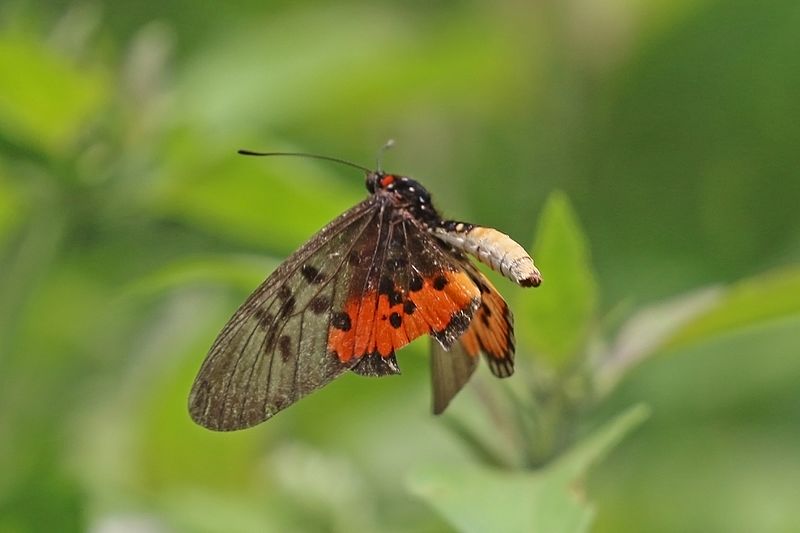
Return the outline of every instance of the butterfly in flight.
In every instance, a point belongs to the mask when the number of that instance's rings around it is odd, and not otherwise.
[[[274,270],[238,309],[219,334],[204,361],[190,393],[189,412],[194,421],[207,428],[220,431],[244,429],[260,423],[349,370],[363,376],[383,376],[401,373],[394,352],[418,337],[430,334],[434,414],[440,414],[472,375],[482,352],[492,373],[501,379],[514,373],[514,339],[512,314],[501,294],[470,260],[468,254],[525,288],[539,286],[542,277],[528,253],[510,237],[494,229],[441,218],[432,204],[430,194],[420,183],[408,177],[371,169],[337,159],[313,154],[240,152],[246,155],[297,155],[335,161],[359,168],[366,173],[367,198],[328,224]]]

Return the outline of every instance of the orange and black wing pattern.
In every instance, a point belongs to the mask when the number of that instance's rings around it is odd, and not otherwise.
[[[343,364],[356,360],[351,369],[361,375],[380,376],[399,372],[394,352],[421,335],[429,334],[444,346],[449,347],[466,331],[473,314],[480,304],[480,290],[458,260],[413,220],[404,216],[402,212],[386,210],[377,229],[375,240],[379,246],[356,251],[353,257],[360,262],[354,269],[349,282],[350,289],[345,300],[338,303],[330,324],[328,348]]]
[[[362,375],[377,376],[399,373],[394,351],[420,336],[428,333],[448,348],[467,328],[480,302],[480,289],[458,262],[412,219],[371,197],[329,224],[273,272],[232,317],[214,343],[194,383],[189,402],[190,415],[197,423],[214,430],[236,430],[256,425],[350,369]]]
[[[513,315],[506,302],[485,275],[480,272],[474,265],[469,265],[468,271],[471,278],[479,288],[481,295],[481,303],[469,327],[459,340],[465,350],[470,356],[477,357],[479,353],[483,353],[490,369],[495,376],[502,378],[511,376],[514,371],[514,362],[515,342],[513,326]]]
[[[435,343],[431,343],[431,373],[433,396],[433,414],[441,414],[455,396],[469,380],[477,367],[479,355],[483,353],[491,372],[496,376],[502,378],[511,376],[514,371],[514,356],[515,346],[513,324],[513,316],[507,304],[488,279],[473,265],[465,258],[465,270],[479,289],[481,296],[481,304],[474,314],[469,327],[448,352]]]

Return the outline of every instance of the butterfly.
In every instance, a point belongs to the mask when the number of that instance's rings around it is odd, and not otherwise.
[[[332,221],[278,266],[236,311],[214,341],[193,384],[189,399],[189,413],[197,424],[218,431],[240,430],[259,424],[347,371],[368,377],[400,374],[395,352],[419,336],[431,336],[431,366],[434,413],[440,414],[469,379],[482,352],[493,375],[504,379],[514,373],[514,342],[513,317],[508,305],[485,275],[470,260],[470,255],[523,287],[537,287],[543,280],[530,255],[510,237],[494,229],[458,221],[444,220],[434,207],[429,193],[420,183],[408,177],[367,168],[335,158],[313,154],[240,152],[246,155],[299,155],[335,161],[364,170],[368,197]]]

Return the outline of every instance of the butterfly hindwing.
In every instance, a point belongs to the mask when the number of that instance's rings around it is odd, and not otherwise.
[[[461,342],[455,343],[447,352],[433,338],[430,343],[431,347],[431,374],[433,397],[433,414],[440,414],[444,411],[452,399],[463,387],[467,383],[477,367],[478,361],[477,355],[470,355],[465,349]]]
[[[467,268],[470,275],[481,291],[481,305],[477,311],[467,331],[461,336],[460,341],[466,352],[473,356],[483,353],[492,373],[496,376],[502,378],[511,376],[514,371],[514,362],[515,342],[513,324],[513,315],[506,302],[485,275],[478,270],[475,266],[470,264]]]
[[[477,367],[479,355],[483,353],[491,372],[498,377],[510,377],[514,371],[514,343],[513,316],[505,301],[485,275],[465,258],[464,268],[481,292],[481,305],[475,312],[469,326],[449,351],[445,351],[437,342],[431,342],[431,371],[434,414],[441,414],[453,398],[466,384]]]

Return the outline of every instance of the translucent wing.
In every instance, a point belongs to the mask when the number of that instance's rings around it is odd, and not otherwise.
[[[433,414],[440,414],[444,411],[452,399],[463,387],[467,383],[477,367],[478,357],[467,353],[460,342],[453,345],[448,353],[438,343],[431,340],[431,370],[433,401]]]
[[[349,289],[348,258],[355,247],[372,236],[378,214],[373,196],[336,219],[321,230],[274,271],[234,314],[214,342],[193,385],[189,400],[189,411],[194,421],[210,429],[231,430],[246,428],[265,420],[302,397],[321,387],[355,364],[327,356],[327,335],[333,302]]]

